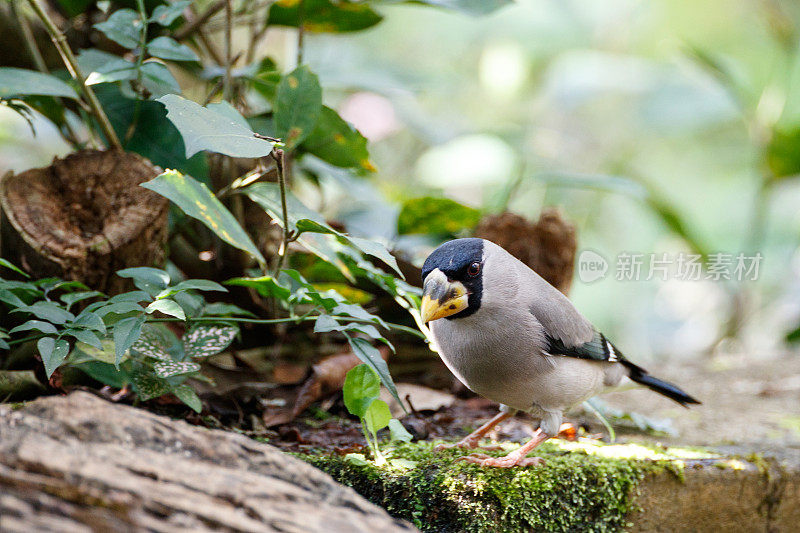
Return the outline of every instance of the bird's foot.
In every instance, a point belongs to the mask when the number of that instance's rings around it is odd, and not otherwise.
[[[479,448],[491,451],[502,450],[502,446],[496,445],[481,446],[479,439],[466,438],[454,443],[440,443],[434,447],[434,452],[439,452],[451,449],[474,449]]]
[[[514,452],[502,457],[492,457],[485,454],[475,453],[462,457],[456,460],[464,461],[486,467],[508,468],[517,467],[540,466],[546,462],[540,457],[530,457]]]

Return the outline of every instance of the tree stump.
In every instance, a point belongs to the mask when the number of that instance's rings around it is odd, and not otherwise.
[[[114,275],[115,271],[123,268],[159,264],[164,261],[167,226],[168,200],[138,185],[159,175],[160,170],[146,159],[136,154],[119,151],[85,150],[54,161],[49,167],[32,169],[16,175],[9,173],[0,181],[0,205],[2,212],[0,227],[0,251],[4,257],[19,265],[35,277],[53,276],[69,280],[78,280],[95,289],[111,295],[128,289],[127,281]]]

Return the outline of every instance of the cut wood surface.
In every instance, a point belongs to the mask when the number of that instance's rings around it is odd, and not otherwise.
[[[71,280],[79,280],[93,288],[111,294],[122,292],[127,286],[127,281],[112,274],[117,270],[134,266],[149,266],[164,263],[167,228],[168,200],[138,185],[159,175],[160,170],[146,159],[136,154],[117,151],[85,150],[54,161],[52,165],[5,176],[0,184],[0,204],[2,208],[2,256],[27,270],[35,277],[53,276]]]

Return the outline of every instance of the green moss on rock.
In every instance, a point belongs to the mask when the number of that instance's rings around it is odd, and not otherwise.
[[[304,455],[300,457],[328,473],[338,481],[349,486],[393,515],[410,521],[423,531],[452,532],[576,531],[616,531],[625,527],[628,514],[636,508],[635,497],[637,484],[648,474],[667,471],[682,477],[683,459],[703,458],[704,452],[685,449],[665,449],[639,444],[604,445],[595,441],[579,442],[550,441],[540,447],[537,454],[546,460],[545,466],[507,469],[487,468],[456,460],[465,453],[459,449],[434,453],[432,442],[405,444],[385,450],[390,463],[381,467],[371,462],[355,462],[338,455]],[[517,446],[508,444],[506,450],[488,453],[501,456]]]

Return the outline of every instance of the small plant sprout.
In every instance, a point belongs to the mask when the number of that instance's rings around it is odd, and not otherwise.
[[[399,421],[392,418],[389,407],[383,400],[379,399],[380,385],[380,380],[374,371],[366,364],[362,364],[350,370],[347,374],[343,389],[345,405],[349,412],[360,419],[364,436],[377,465],[386,465],[386,459],[379,449],[377,433],[384,428],[389,427],[392,441],[400,441],[407,442],[412,438]]]

